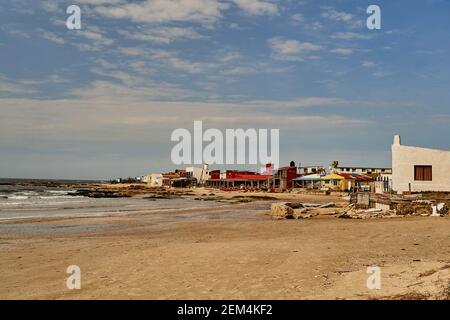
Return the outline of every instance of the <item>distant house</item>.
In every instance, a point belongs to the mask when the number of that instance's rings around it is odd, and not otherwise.
[[[322,179],[323,175],[319,174],[312,174],[308,175],[304,175],[304,176],[293,179],[293,187],[296,188],[316,189],[320,189],[322,185]]]
[[[371,177],[364,175],[357,174],[337,173],[332,173],[321,178],[323,187],[327,188],[331,190],[340,191],[348,191],[356,189],[360,189],[365,186],[370,187],[370,183],[373,179]]]
[[[176,172],[163,173],[162,176],[162,185],[165,187],[172,187],[172,182],[181,178],[182,178],[182,175],[176,169]]]
[[[274,180],[274,186],[280,191],[284,191],[293,187],[293,179],[297,178],[299,176],[297,173],[297,167],[295,166],[295,162],[291,161],[290,165],[285,167],[278,168]]]
[[[170,186],[174,188],[186,188],[191,186],[191,180],[185,177],[180,177],[178,178],[174,178],[170,180]]]
[[[218,171],[211,171],[211,175],[210,179],[206,181],[206,185],[210,187],[226,189],[268,189],[272,176],[268,175],[262,175],[258,173],[250,171],[227,170],[226,172],[222,173]]]
[[[209,171],[209,179],[212,180],[219,180],[221,178],[221,174],[220,170],[213,170]]]
[[[450,192],[450,151],[444,150],[426,148],[409,146],[405,146],[401,144],[401,137],[396,134],[392,147],[392,164],[393,168],[392,185],[392,190],[400,193],[407,192],[439,191],[446,192]]]
[[[392,168],[384,167],[364,167],[344,166],[337,166],[339,167],[331,168],[334,172],[341,173],[353,173],[366,175],[381,174],[392,174]]]
[[[315,174],[322,174],[326,172],[326,168],[318,165],[319,166],[301,166],[297,167],[297,173],[299,176]]]
[[[350,174],[357,174],[362,175],[369,176],[373,179],[374,183],[374,191],[377,193],[383,193],[390,192],[392,187],[392,168],[388,167],[366,167],[344,166],[340,166],[336,160],[330,168],[331,172],[337,173]]]
[[[195,180],[197,185],[203,185],[210,177],[210,173],[208,167],[208,165],[204,165],[203,167],[187,167],[186,170],[186,178]]]

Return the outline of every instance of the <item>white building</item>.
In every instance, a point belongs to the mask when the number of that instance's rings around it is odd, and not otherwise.
[[[302,175],[308,175],[317,174],[326,173],[326,168],[323,166],[300,166],[298,167],[297,168],[297,174]]]
[[[198,184],[204,184],[210,177],[209,168],[208,170],[208,165],[204,165],[203,168],[199,167],[187,167],[186,170],[186,177],[189,178],[194,178],[196,179]]]
[[[333,171],[339,173],[353,173],[360,174],[369,175],[373,174],[388,175],[392,173],[392,168],[378,167],[359,167],[343,166],[339,166],[335,168],[329,168]]]
[[[392,157],[393,181],[392,190],[399,192],[412,192],[435,191],[450,191],[450,151],[401,145],[401,137],[396,134],[392,147]]]
[[[392,189],[392,168],[386,167],[364,167],[344,166],[340,166],[336,160],[329,168],[330,172],[350,174],[368,175],[373,177],[374,179],[375,193],[389,193]]]
[[[375,179],[374,185],[375,187],[375,193],[380,193],[378,194],[384,193],[388,193],[392,191],[392,173],[383,173],[378,175]]]

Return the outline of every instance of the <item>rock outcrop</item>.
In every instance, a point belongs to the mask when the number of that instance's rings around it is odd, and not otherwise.
[[[272,219],[276,220],[291,219],[306,219],[311,218],[320,214],[322,210],[327,211],[324,213],[329,215],[330,209],[333,211],[333,215],[337,213],[336,210],[331,209],[336,204],[331,202],[323,205],[317,204],[310,204],[295,202],[286,202],[284,203],[273,203],[271,206],[271,210],[270,214]]]

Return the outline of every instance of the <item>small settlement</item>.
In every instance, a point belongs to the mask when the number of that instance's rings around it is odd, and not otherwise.
[[[278,192],[284,192],[295,189],[306,190],[355,192],[364,192],[380,194],[423,192],[450,192],[450,151],[416,147],[402,145],[400,136],[396,135],[392,147],[392,167],[377,167],[343,166],[338,161],[334,161],[327,167],[319,165],[313,166],[301,166],[292,161],[288,166],[273,168],[272,164],[267,164],[264,170],[260,172],[237,170],[211,170],[207,164],[201,167],[189,167],[166,173],[153,173],[136,179],[155,187],[162,187],[185,188],[200,186],[219,189],[227,191],[240,190]]]
[[[202,167],[189,167],[168,173],[154,173],[137,179],[153,187],[188,188],[199,186],[219,189],[223,191],[268,192],[277,192],[318,193],[322,194],[339,193],[350,200],[350,206],[343,217],[361,217],[361,213],[366,216],[377,217],[407,215],[433,215],[438,216],[443,213],[447,214],[450,210],[450,151],[402,145],[400,136],[396,135],[392,145],[392,167],[377,167],[343,166],[338,161],[334,161],[328,166],[301,166],[292,161],[288,166],[277,168],[268,163],[261,172],[234,170],[211,170],[206,164]],[[290,210],[285,208],[279,212],[286,212]]]
[[[235,191],[239,190],[258,191],[283,192],[294,189],[299,189],[329,191],[368,191],[375,190],[376,182],[385,179],[386,183],[382,190],[388,191],[392,180],[389,176],[391,172],[390,169],[386,169],[383,177],[377,172],[378,168],[367,168],[371,173],[362,174],[356,173],[347,173],[335,167],[326,168],[322,166],[306,167],[296,166],[295,162],[291,162],[289,166],[281,167],[277,169],[273,168],[272,164],[267,164],[264,172],[258,172],[238,170],[210,170],[207,164],[202,167],[192,167],[175,171],[170,173],[152,174],[141,178],[141,181],[145,182],[155,187],[179,187],[183,188],[190,187],[202,186],[210,188],[217,188],[226,191]]]

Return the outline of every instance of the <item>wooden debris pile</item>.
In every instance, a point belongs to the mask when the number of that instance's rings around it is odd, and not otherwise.
[[[363,209],[357,209],[354,204],[350,204],[343,213],[338,215],[337,218],[352,219],[362,219],[385,218],[393,218],[397,217],[395,210],[384,210],[375,208]]]
[[[352,197],[350,205],[346,208],[345,212],[337,217],[342,218],[369,219],[372,218],[399,218],[409,216],[434,216],[436,217],[449,215],[450,200],[438,198],[434,198],[425,197],[421,194],[405,195],[391,195],[365,194],[364,197],[359,195]]]
[[[293,202],[280,202],[272,204],[270,214],[273,220],[296,219],[306,219],[321,215],[331,215],[339,218],[350,219],[369,219],[392,218],[400,218],[410,216],[430,216],[439,217],[448,216],[450,212],[450,200],[434,199],[435,200],[425,199],[419,196],[408,196],[404,197],[395,195],[372,196],[368,197],[353,197],[348,205],[343,207],[332,202],[324,204],[316,204]],[[358,203],[358,199],[362,199],[363,203]]]

